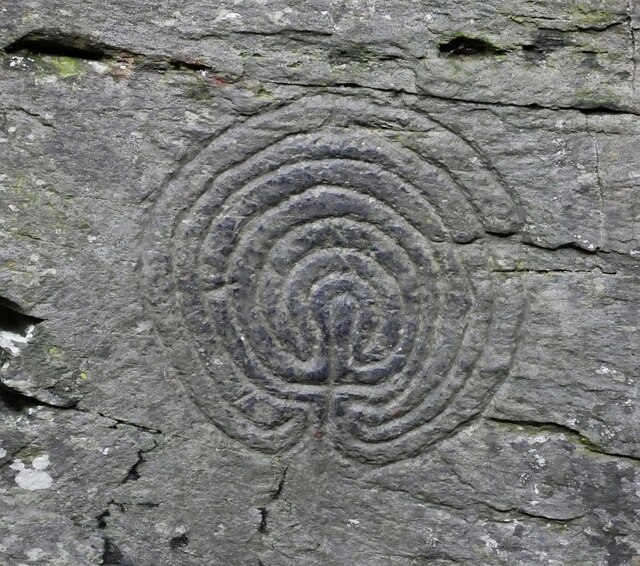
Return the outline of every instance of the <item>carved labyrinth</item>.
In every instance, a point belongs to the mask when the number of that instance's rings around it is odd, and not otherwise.
[[[368,462],[386,462],[416,454],[478,414],[508,371],[517,337],[524,293],[513,279],[499,278],[487,269],[486,250],[473,254],[458,253],[462,246],[487,232],[504,233],[518,228],[517,208],[501,182],[470,144],[426,115],[345,97],[328,95],[308,98],[250,119],[215,138],[167,182],[153,208],[143,247],[144,292],[159,332],[200,409],[227,434],[256,449],[275,453],[309,436],[326,441],[346,455]]]

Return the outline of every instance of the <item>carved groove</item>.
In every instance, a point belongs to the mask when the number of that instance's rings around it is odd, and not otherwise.
[[[226,433],[254,448],[274,453],[306,438],[321,438],[344,454],[366,462],[382,463],[413,455],[478,414],[508,371],[515,347],[524,294],[515,279],[500,278],[488,269],[465,265],[456,250],[456,242],[469,242],[486,232],[513,233],[519,225],[517,206],[500,180],[482,165],[486,160],[458,136],[423,115],[334,96],[318,96],[257,117],[215,139],[173,177],[155,203],[143,247],[143,291],[163,342],[177,352],[178,366],[190,357],[186,345],[190,343],[200,366],[185,378],[200,408]],[[402,128],[421,133],[409,149],[393,137]]]

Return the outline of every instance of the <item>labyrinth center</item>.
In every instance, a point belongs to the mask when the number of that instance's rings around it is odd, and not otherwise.
[[[522,294],[512,281],[499,280],[479,262],[469,265],[458,249],[488,233],[509,232],[519,223],[516,207],[506,190],[496,193],[500,183],[469,143],[421,113],[403,113],[401,121],[390,108],[335,96],[303,100],[249,120],[210,142],[165,185],[152,211],[143,260],[148,304],[162,340],[183,352],[186,342],[199,362],[197,371],[181,373],[199,408],[223,431],[253,448],[271,453],[299,443],[304,436],[324,440],[346,455],[368,462],[384,462],[412,455],[446,435],[479,412],[505,376],[513,355],[522,306]],[[181,311],[182,328],[168,327],[162,315]],[[407,144],[402,133],[413,132]]]

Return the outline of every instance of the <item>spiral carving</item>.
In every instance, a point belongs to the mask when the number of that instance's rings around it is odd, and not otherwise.
[[[498,281],[475,258],[470,264],[456,249],[486,232],[512,231],[519,221],[515,201],[472,146],[425,114],[329,95],[302,100],[256,117],[214,138],[167,182],[153,208],[143,244],[144,294],[162,340],[176,352],[177,365],[195,357],[199,363],[183,376],[201,410],[226,433],[256,449],[272,452],[292,446],[306,437],[328,442],[342,453],[366,462],[386,462],[413,455],[479,413],[510,367],[522,308],[522,292],[513,281]]]

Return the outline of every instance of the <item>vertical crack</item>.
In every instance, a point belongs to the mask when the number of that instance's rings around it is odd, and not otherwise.
[[[287,474],[288,470],[288,465],[283,470],[276,488],[271,495],[271,500],[274,501],[278,499],[282,493],[284,487]]]
[[[259,533],[263,534],[267,532],[268,528],[267,520],[269,512],[267,508],[269,504],[279,499],[284,489],[288,470],[288,466],[285,466],[279,476],[278,482],[272,490],[270,490],[269,499],[262,507],[258,507],[257,509],[260,513],[260,523],[257,529]]]
[[[260,524],[258,527],[258,532],[261,533],[266,533],[267,531],[267,520],[268,512],[266,508],[267,507],[261,507],[257,509],[261,512],[260,513],[261,519]]]
[[[632,55],[632,92],[635,93],[635,89],[637,73],[637,47],[635,35],[634,24],[634,10],[635,12],[634,0],[628,0],[628,6],[627,8],[628,14],[629,32],[631,41]]]
[[[605,245],[605,232],[606,228],[605,219],[605,203],[604,186],[600,170],[600,151],[597,139],[593,134],[589,126],[589,116],[585,114],[585,129],[591,140],[593,145],[595,160],[595,170],[597,179],[597,183],[599,191],[600,217],[600,229],[599,242],[597,248],[600,249]]]

